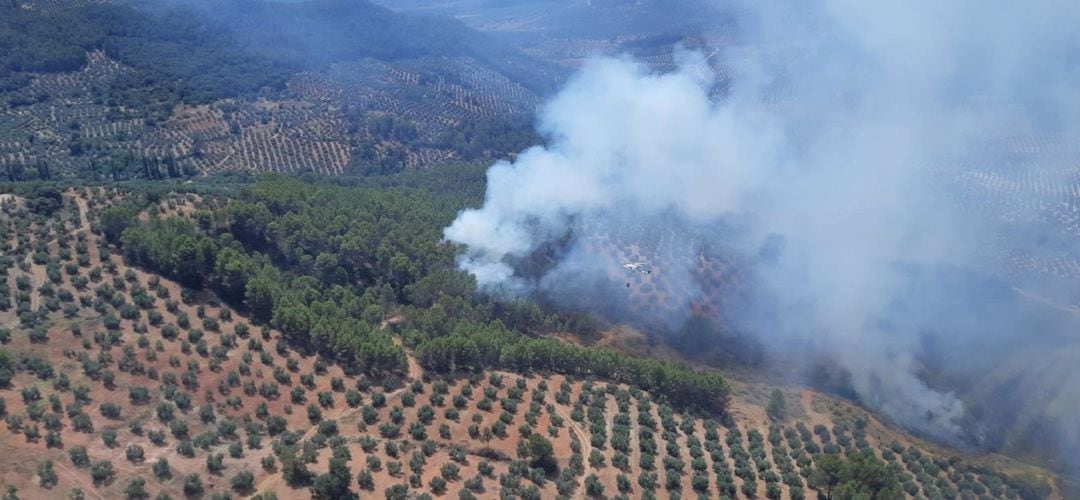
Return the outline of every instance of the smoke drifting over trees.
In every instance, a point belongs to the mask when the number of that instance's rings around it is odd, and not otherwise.
[[[465,211],[444,231],[447,239],[469,247],[459,262],[488,290],[515,293],[537,291],[579,293],[590,276],[604,273],[580,248],[582,227],[603,231],[632,220],[645,224],[677,220],[692,228],[746,219],[752,229],[724,243],[752,258],[760,305],[746,309],[762,315],[732,320],[773,345],[809,345],[836,358],[852,375],[852,385],[863,401],[911,427],[946,438],[971,432],[964,402],[949,388],[928,387],[919,355],[929,337],[964,340],[946,353],[957,366],[980,366],[1023,343],[1070,342],[1019,329],[1032,323],[1020,317],[985,316],[950,292],[936,279],[915,280],[922,270],[947,268],[976,273],[990,272],[978,250],[995,235],[997,220],[964,208],[946,180],[951,165],[1001,162],[990,145],[1020,134],[1076,134],[1080,86],[1078,69],[1080,8],[1074,2],[907,2],[885,5],[843,0],[827,0],[810,4],[771,2],[738,10],[741,42],[714,55],[735,72],[732,80],[718,86],[703,54],[683,54],[679,71],[654,75],[630,59],[599,59],[587,64],[543,110],[537,126],[548,142],[491,167],[484,207]],[[1080,364],[1057,363],[1053,380],[1036,380],[1057,394],[1057,413],[1044,415],[1063,439],[1062,451],[1076,450],[1077,429],[1066,416],[1080,414]],[[557,264],[538,277],[519,272],[516,266],[533,253],[556,243],[566,248]],[[783,241],[768,259],[760,259],[764,243]],[[660,262],[672,276],[690,275],[691,269],[669,269],[677,262]],[[1050,160],[1035,157],[1028,165],[1036,169]],[[1039,328],[1061,328],[1051,320]]]

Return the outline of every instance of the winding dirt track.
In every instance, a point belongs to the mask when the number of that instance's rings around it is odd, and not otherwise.
[[[592,451],[591,442],[586,436],[586,434],[578,422],[574,421],[562,408],[555,406],[556,413],[567,422],[570,426],[571,431],[575,434],[582,447],[583,467],[583,477],[587,477],[591,472],[591,466],[589,462],[589,457]]]
[[[423,374],[422,368],[410,351],[406,348],[407,370],[407,378],[400,388],[385,394],[388,399],[400,394],[407,389],[410,383],[421,378]],[[274,490],[282,484],[284,479],[282,474],[276,473],[267,476],[255,486],[254,493],[263,493]],[[346,407],[325,419],[341,421],[361,411],[363,406]],[[318,430],[318,425],[313,425],[303,433],[302,440],[307,440],[313,437]],[[401,342],[398,337],[394,337],[394,342],[401,347]],[[385,328],[387,321],[381,325]]]

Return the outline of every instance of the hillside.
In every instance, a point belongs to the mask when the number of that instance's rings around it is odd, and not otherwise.
[[[302,257],[275,254],[278,243],[300,248],[324,239],[302,229],[309,196],[330,207],[368,188],[307,187],[294,181],[270,180],[250,187],[246,195],[181,194],[109,188],[28,191],[4,198],[2,224],[5,252],[3,373],[2,481],[22,498],[54,498],[79,490],[83,497],[232,496],[343,498],[344,493],[398,498],[428,494],[444,498],[515,494],[525,497],[671,496],[800,498],[818,491],[874,489],[912,497],[1061,498],[1043,471],[999,457],[973,457],[914,439],[848,403],[804,389],[700,378],[721,401],[710,408],[704,400],[680,398],[678,387],[638,376],[633,358],[610,357],[610,351],[540,340],[548,360],[513,361],[533,347],[529,339],[471,348],[496,348],[496,362],[473,365],[450,342],[469,339],[467,323],[488,314],[456,302],[447,284],[437,285],[440,305],[423,298],[419,286],[433,277],[384,277],[376,261],[355,277],[339,276],[318,257],[311,276],[278,277],[294,286],[271,292],[271,303],[286,301],[289,293],[306,294],[315,309],[321,300],[340,301],[357,314],[350,336],[324,340],[322,327],[298,328],[285,309],[272,304],[268,320],[260,319],[257,278],[245,277],[241,302],[233,302],[229,276],[252,272],[242,257],[245,245],[257,245],[256,266]],[[148,270],[159,265],[147,236],[174,238],[175,258],[194,262],[156,274]],[[265,233],[255,224],[254,202],[289,213]],[[402,194],[440,188],[416,176],[382,188]],[[448,307],[462,310],[443,333],[431,320]],[[654,376],[683,377],[679,367],[650,360]],[[155,223],[157,219],[196,221],[195,234],[176,223]],[[370,292],[349,299],[354,282]],[[383,303],[361,306],[377,290]],[[421,266],[437,274],[438,256]],[[513,310],[495,314],[512,326]],[[552,356],[560,351],[575,357],[573,363]],[[831,483],[822,473],[839,466]],[[408,219],[433,208],[417,207]],[[229,227],[213,239],[199,237]],[[590,366],[590,355],[607,361]]]
[[[394,171],[431,166],[451,158],[474,159],[509,154],[532,142],[530,114],[563,73],[451,20],[395,13],[361,0],[313,0],[304,2],[35,2],[0,4],[0,67],[6,69],[0,83],[0,168],[9,180],[63,178],[118,179],[192,176],[222,171],[309,171],[329,174]]]
[[[1058,2],[990,9],[920,0],[901,6],[695,0],[0,0],[0,419],[0,487],[4,498],[628,498],[1009,499],[1080,498],[1080,270],[1080,78],[1080,11]]]

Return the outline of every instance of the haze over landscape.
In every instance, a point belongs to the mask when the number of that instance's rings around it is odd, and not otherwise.
[[[150,0],[31,0],[0,5],[0,166],[2,173],[0,336],[0,481],[11,498],[188,496],[193,497],[563,497],[1074,498],[1080,474],[1080,99],[1080,7],[1064,0],[875,4],[849,1],[563,0],[254,1]]]
[[[818,343],[854,374],[853,385],[863,400],[902,422],[944,438],[960,436],[964,407],[951,388],[933,389],[918,377],[920,348],[935,336],[970,335],[964,348],[947,353],[952,364],[985,364],[982,341],[1019,347],[1034,341],[1031,331],[995,331],[1002,320],[1018,326],[1022,318],[972,317],[961,327],[940,327],[941,310],[971,315],[941,302],[958,277],[931,276],[912,286],[913,274],[992,271],[977,250],[992,241],[1002,223],[957,205],[954,186],[942,186],[942,171],[964,162],[1006,163],[1013,159],[986,149],[1019,129],[1060,136],[1074,129],[1076,69],[1053,67],[1078,47],[1072,31],[1074,9],[1053,3],[1009,15],[1009,7],[910,5],[888,10],[826,2],[815,7],[771,6],[740,13],[741,42],[755,48],[738,60],[726,62],[734,75],[729,90],[716,98],[709,93],[718,83],[700,53],[683,54],[677,71],[658,75],[628,59],[597,60],[589,63],[542,111],[539,127],[549,146],[526,150],[511,163],[496,164],[489,172],[485,206],[462,214],[445,232],[448,239],[469,246],[462,267],[475,275],[480,285],[517,292],[541,286],[557,293],[577,287],[582,273],[604,271],[581,260],[592,257],[570,244],[567,257],[532,284],[515,275],[511,263],[585,226],[591,231],[625,223],[657,225],[672,212],[689,226],[680,231],[726,216],[752,214],[755,226],[734,245],[752,256],[768,238],[780,237],[781,253],[756,271],[772,301],[765,318],[740,318],[742,311],[728,312],[777,347]],[[1078,363],[1044,381],[1065,403],[1056,426],[1075,452]],[[1029,168],[1051,170],[1077,158],[1031,154]],[[693,279],[683,263],[662,260],[651,265],[682,280]],[[921,284],[917,293],[938,297],[932,304],[903,297]],[[784,105],[768,101],[777,86],[784,86]],[[903,301],[903,317],[889,317],[888,308]],[[798,45],[771,50],[763,47],[793,41]]]

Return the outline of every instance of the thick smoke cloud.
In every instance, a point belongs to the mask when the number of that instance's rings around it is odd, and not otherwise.
[[[713,105],[707,92],[707,81],[687,71],[666,75],[646,75],[642,68],[627,60],[599,60],[592,63],[547,106],[539,130],[553,140],[550,147],[534,147],[520,154],[514,163],[500,162],[488,171],[488,194],[483,209],[465,211],[446,232],[447,239],[469,245],[470,254],[462,264],[476,275],[481,285],[519,289],[526,285],[516,278],[507,257],[523,257],[565,232],[573,218],[625,211],[656,213],[670,209],[700,221],[715,218],[737,207],[756,165],[774,163],[781,138],[766,136],[777,131],[775,124],[766,124],[767,117],[748,108],[740,110]]]
[[[721,83],[701,54],[682,54],[678,71],[657,75],[632,60],[604,58],[592,61],[543,109],[537,126],[548,141],[488,170],[488,193],[483,207],[465,211],[444,231],[447,240],[468,245],[460,263],[489,291],[526,294],[536,289],[581,294],[583,279],[603,271],[581,251],[584,230],[615,231],[628,220],[673,221],[692,229],[750,219],[753,229],[729,244],[751,257],[771,237],[781,236],[783,251],[755,268],[756,281],[772,300],[768,322],[744,318],[769,345],[811,345],[833,355],[852,375],[852,384],[863,401],[910,426],[945,438],[960,433],[966,406],[948,389],[930,388],[920,376],[921,332],[885,319],[910,286],[907,264],[985,269],[976,248],[988,239],[994,223],[959,207],[940,174],[943,165],[955,165],[985,154],[991,144],[1019,134],[1076,132],[1080,91],[1078,70],[1080,11],[1074,2],[919,1],[887,3],[827,0],[809,3],[755,3],[738,11],[741,41],[715,55],[734,77]],[[540,278],[519,272],[517,263],[557,241],[570,249]],[[692,274],[675,261],[656,264],[673,277]],[[971,357],[979,356],[978,338],[964,348]],[[905,313],[918,319],[924,311],[910,304]]]

